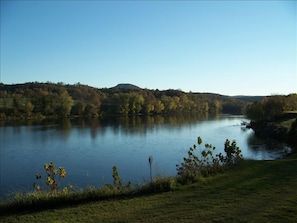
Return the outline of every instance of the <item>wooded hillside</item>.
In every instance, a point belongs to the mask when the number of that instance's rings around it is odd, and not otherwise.
[[[121,84],[111,88],[102,88],[100,89],[85,85],[79,84],[70,85],[62,83],[45,83],[32,82],[28,83],[8,85],[4,84],[0,84],[0,119],[15,118],[33,118],[53,116],[56,117],[81,116],[96,117],[100,115],[127,115],[150,114],[197,113],[216,113],[220,112],[234,114],[241,114],[248,103],[244,101],[232,97],[208,93],[186,93],[179,90],[163,90],[165,91],[144,89],[128,84]]]

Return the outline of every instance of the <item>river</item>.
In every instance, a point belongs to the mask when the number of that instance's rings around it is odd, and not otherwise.
[[[242,128],[241,123],[248,120],[243,116],[221,115],[215,116],[172,116],[118,117],[102,120],[95,119],[89,120],[65,120],[57,122],[44,121],[40,123],[30,122],[21,122],[1,123],[0,128],[1,139],[0,164],[0,195],[2,199],[13,193],[34,190],[33,183],[38,183],[35,177],[36,172],[44,176],[43,164],[53,161],[57,167],[64,166],[67,172],[67,177],[63,180],[62,185],[72,185],[76,188],[84,188],[88,186],[100,186],[107,183],[113,183],[112,176],[112,168],[115,164],[124,183],[129,181],[133,184],[140,184],[149,181],[149,168],[148,157],[153,156],[152,171],[154,177],[176,175],[176,164],[180,163],[190,147],[197,143],[198,135],[202,138],[203,144],[208,143],[216,147],[216,151],[223,152],[225,139],[235,140],[240,148],[245,159],[269,160],[279,158],[290,150],[287,146],[270,140],[266,142],[255,137],[253,130]],[[45,176],[41,181],[45,181]]]

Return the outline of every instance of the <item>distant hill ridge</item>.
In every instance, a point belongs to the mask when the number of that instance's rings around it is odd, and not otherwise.
[[[242,95],[238,95],[236,96],[229,96],[232,98],[240,100],[247,102],[255,102],[255,101],[259,102],[266,96],[248,96]],[[143,89],[135,85],[128,83],[121,83],[112,88],[124,89],[131,90],[139,90]],[[209,93],[210,94],[216,95],[217,94]],[[222,96],[224,95],[219,95]]]
[[[128,89],[133,90],[140,90],[141,88],[135,85],[127,83],[121,83],[119,84],[112,88]]]
[[[251,96],[239,95],[237,96],[233,96],[233,98],[247,102],[258,102],[262,101],[263,98],[267,96]]]
[[[81,84],[80,83],[72,85],[70,84],[66,84],[62,82],[58,83],[46,82],[47,83],[39,82],[25,82],[27,83],[10,84],[6,84],[0,83],[0,91],[5,90],[9,92],[13,92],[17,89],[30,89],[47,87],[54,88],[65,87],[68,89],[79,86],[84,86],[85,88],[101,90],[103,89]],[[234,96],[222,95],[214,93],[210,93],[192,92],[192,94],[197,94],[207,96],[214,97],[220,100],[220,99],[227,98],[231,98],[242,101],[251,103],[257,101],[257,102],[261,101],[264,97],[268,97],[266,96],[258,96],[238,95]],[[145,89],[129,83],[120,83],[113,87],[108,88],[111,90],[113,89],[126,90],[148,90],[150,89]],[[174,92],[177,94],[182,92],[181,90],[177,90],[170,89],[166,90],[163,90],[163,92]]]

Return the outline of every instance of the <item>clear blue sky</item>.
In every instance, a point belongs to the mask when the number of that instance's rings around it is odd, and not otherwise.
[[[34,81],[73,84],[78,82],[99,88],[112,87],[120,83],[131,83],[143,88],[164,90],[165,89],[180,89],[186,92],[209,92],[227,95],[264,95],[297,93],[297,38],[296,1],[132,1],[9,1],[1,0],[1,82],[6,84],[30,82]]]

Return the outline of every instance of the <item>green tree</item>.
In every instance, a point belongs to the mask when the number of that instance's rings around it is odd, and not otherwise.
[[[27,115],[30,115],[32,112],[34,108],[34,106],[31,102],[27,102],[25,105],[25,108]]]
[[[53,115],[54,113],[55,108],[54,103],[53,103],[55,99],[55,95],[51,94],[47,95],[42,96],[41,102],[42,106],[41,111],[44,115]]]
[[[129,108],[130,103],[130,99],[128,94],[124,93],[126,94],[120,94],[119,100],[118,103],[118,109],[119,113],[123,114],[128,115],[130,111],[130,106]]]
[[[254,102],[254,103],[248,106],[246,110],[246,113],[247,117],[255,121],[257,121],[262,120],[265,116],[265,112],[262,104],[258,102]]]
[[[202,111],[203,113],[207,113],[209,110],[209,106],[208,102],[204,102],[203,104]]]
[[[17,115],[22,112],[24,107],[21,99],[20,96],[16,96],[18,97],[15,97],[13,101],[14,101],[14,102],[13,106],[14,104],[15,115]]]
[[[70,115],[70,113],[73,103],[72,97],[70,96],[66,90],[64,90],[60,92],[55,99],[56,111],[55,111],[57,115],[62,117],[66,117]]]
[[[163,103],[159,100],[156,100],[154,104],[154,112],[158,114],[163,112],[165,107]]]
[[[284,110],[287,111],[297,111],[297,94],[291,94],[285,97],[285,105]]]
[[[283,96],[275,95],[276,96],[272,96],[264,98],[262,102],[265,113],[266,119],[271,119],[283,113],[285,108],[285,100]]]
[[[176,96],[171,97],[169,96],[163,95],[161,98],[161,102],[163,103],[164,107],[164,111],[168,113],[172,113],[176,111],[177,111],[178,107],[179,98]]]
[[[209,108],[210,112],[211,112],[216,114],[221,112],[222,108],[222,102],[218,100],[210,100],[209,106],[210,104],[210,110]]]
[[[144,104],[143,107],[143,111],[145,114],[149,114],[153,112],[154,110],[154,105],[155,104],[151,103],[148,102]]]
[[[186,94],[182,95],[180,97],[180,109],[178,110],[183,110],[185,112],[191,112],[195,110],[195,106],[193,101],[188,98]]]
[[[98,110],[96,106],[93,104],[87,104],[84,111],[84,115],[90,117],[98,117],[99,113],[98,115]]]
[[[100,108],[101,102],[99,93],[95,92],[92,92],[90,95],[90,103],[92,103],[97,109],[99,112]]]
[[[144,100],[143,96],[136,93],[130,93],[129,96],[129,112],[133,114],[138,114],[142,109],[143,103],[144,105]]]
[[[81,116],[85,114],[86,104],[82,101],[77,101],[73,106],[71,110],[71,112],[72,114]]]

